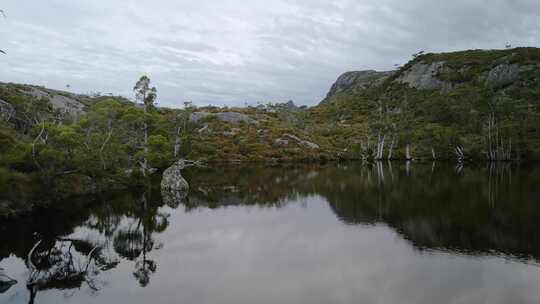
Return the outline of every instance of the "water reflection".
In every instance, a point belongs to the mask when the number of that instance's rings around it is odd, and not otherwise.
[[[5,221],[1,227],[0,259],[15,256],[24,261],[27,270],[26,287],[29,292],[29,303],[34,303],[39,292],[52,289],[74,292],[64,294],[71,297],[82,288],[96,294],[106,282],[100,280],[100,275],[117,267],[121,260],[133,264],[133,276],[142,287],[149,285],[151,275],[157,271],[157,263],[150,258],[151,252],[163,246],[154,241],[154,234],[164,232],[168,225],[168,214],[162,211],[160,198],[143,191],[143,193],[124,193],[100,199],[86,198],[73,205],[60,204],[52,209],[45,209],[22,219]]]
[[[175,299],[176,287],[164,288],[179,279],[178,261],[169,255],[182,256],[192,251],[198,258],[184,268],[196,267],[191,272],[193,284],[205,283],[196,277],[229,264],[248,262],[233,255],[234,251],[208,251],[197,240],[206,239],[221,243],[248,244],[247,231],[255,232],[258,248],[249,247],[252,252],[275,252],[285,246],[289,256],[278,266],[288,265],[281,273],[273,273],[272,280],[299,275],[295,270],[311,267],[322,263],[305,250],[320,242],[318,250],[331,247],[340,252],[329,252],[323,264],[338,266],[331,256],[351,252],[360,260],[348,263],[389,262],[391,255],[371,255],[371,251],[386,252],[390,235],[380,230],[382,226],[391,228],[419,254],[414,261],[424,253],[441,252],[478,257],[493,257],[501,255],[512,261],[534,263],[540,256],[539,229],[536,224],[540,211],[537,201],[540,176],[533,168],[522,168],[511,164],[456,168],[452,165],[411,163],[404,164],[380,162],[369,166],[350,164],[226,167],[187,170],[186,177],[192,186],[188,197],[181,200],[182,204],[164,203],[155,187],[129,192],[65,201],[19,220],[2,221],[0,228],[0,280],[5,276],[5,284],[0,281],[0,292],[9,298],[0,298],[0,302],[38,302],[41,297],[52,302],[50,291],[61,291],[65,302],[92,294],[97,302],[110,285],[126,287],[126,273],[139,287],[171,294],[166,299]],[[255,277],[272,262],[265,258],[246,272]],[[227,208],[241,208],[249,212],[241,218],[243,230],[235,230],[237,212]],[[341,245],[333,243],[345,230],[350,239]],[[199,263],[205,255],[208,260],[225,259],[225,264]],[[207,222],[208,217],[200,218],[200,212],[215,212],[212,222]],[[329,220],[327,209],[332,212],[342,224],[337,225]],[[392,276],[384,271],[376,275],[385,283]],[[279,216],[267,223],[268,212],[277,210]],[[154,277],[162,277],[158,286],[150,289]],[[221,272],[224,277],[238,272],[236,268]],[[410,253],[400,244],[398,252],[408,257]],[[279,234],[279,226],[291,228],[286,234]],[[371,249],[353,247],[367,241]],[[192,301],[199,302],[205,297],[192,294]],[[302,236],[289,244],[295,233],[300,231]],[[308,302],[314,298],[305,296],[298,302]],[[418,275],[409,269],[403,275]],[[145,299],[129,298],[133,301],[144,303]],[[301,251],[304,261],[295,258]],[[325,238],[323,233],[331,233],[333,238]],[[198,285],[183,290],[197,290]],[[306,211],[315,207],[316,213]]]
[[[511,163],[457,168],[448,164],[433,164],[411,163],[403,164],[379,162],[370,166],[348,165],[305,166],[299,167],[291,166],[260,169],[252,168],[240,169],[232,173],[227,169],[199,172],[191,177],[199,187],[192,190],[188,207],[205,206],[215,208],[230,205],[249,205],[278,206],[301,197],[316,195],[324,197],[338,218],[347,224],[369,224],[384,223],[392,227],[419,248],[438,249],[483,254],[496,252],[525,257],[540,258],[540,239],[531,237],[540,233],[536,221],[540,213],[540,207],[537,203],[538,193],[535,186],[540,180],[540,175],[533,168],[522,168]],[[215,176],[229,176],[225,179],[216,180]]]

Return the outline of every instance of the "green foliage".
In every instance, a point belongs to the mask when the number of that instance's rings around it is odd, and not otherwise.
[[[403,158],[408,144],[415,158],[431,158],[434,151],[437,158],[454,159],[456,147],[461,147],[470,159],[484,159],[488,148],[487,119],[495,114],[497,137],[505,142],[512,142],[513,158],[540,158],[540,70],[534,67],[521,70],[518,81],[503,88],[487,88],[482,80],[490,69],[502,63],[535,64],[540,61],[540,50],[532,48],[520,48],[511,50],[471,51],[420,55],[380,85],[364,90],[348,90],[332,96],[332,101],[307,109],[293,109],[277,104],[264,107],[229,108],[223,109],[216,107],[198,108],[187,102],[182,109],[155,108],[156,91],[148,77],[142,77],[134,87],[139,105],[118,97],[85,98],[85,115],[74,119],[56,111],[47,99],[36,99],[25,93],[30,88],[16,85],[0,86],[0,98],[13,106],[17,114],[8,122],[0,122],[0,165],[24,172],[40,171],[55,175],[73,171],[97,178],[126,178],[126,172],[139,172],[141,162],[148,161],[148,167],[163,169],[179,158],[204,159],[211,161],[235,161],[359,159],[363,151],[373,150],[374,140],[385,137],[387,155],[390,142],[395,142],[393,158]],[[407,68],[418,61],[429,62],[444,61],[450,68],[435,76],[452,84],[450,90],[417,90],[393,81]],[[226,123],[213,114],[193,124],[189,119],[194,111],[214,113],[224,111],[237,112],[247,115],[258,123]],[[316,143],[321,148],[311,149],[300,141],[287,139],[286,134],[291,134],[305,141]]]
[[[456,146],[462,148],[470,159],[484,160],[489,149],[489,136],[496,137],[499,145],[511,146],[513,159],[540,159],[540,123],[538,119],[540,112],[540,71],[537,67],[540,56],[540,48],[519,48],[507,50],[479,50],[434,54],[421,54],[388,79],[382,86],[354,93],[346,92],[336,95],[332,104],[324,104],[313,110],[314,120],[319,124],[332,122],[337,125],[346,125],[356,122],[358,118],[363,118],[366,125],[364,129],[356,128],[358,136],[352,136],[353,146],[357,150],[359,143],[365,145],[370,137],[372,141],[380,134],[399,138],[395,156],[402,157],[405,144],[410,143],[415,158],[431,158],[433,149],[439,158],[454,159]],[[435,62],[445,62],[445,68],[436,77],[448,83],[451,89],[437,90],[422,90],[414,89],[394,81],[408,69],[418,62],[430,63]],[[484,80],[491,69],[503,63],[510,64],[516,63],[520,65],[520,72],[517,80],[502,88],[487,87]],[[493,114],[496,121],[490,136],[488,125],[488,118]],[[328,131],[323,136],[332,136]]]
[[[172,158],[172,149],[171,144],[165,136],[159,135],[151,135],[148,140],[149,144],[149,152],[148,159],[151,165],[151,166],[159,168],[164,168],[169,165]]]

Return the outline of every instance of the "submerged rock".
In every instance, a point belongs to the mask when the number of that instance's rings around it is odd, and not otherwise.
[[[189,189],[189,185],[180,172],[187,166],[184,160],[179,160],[174,164],[163,172],[161,184],[161,191],[163,202],[169,206],[176,207],[182,202],[186,199]]]

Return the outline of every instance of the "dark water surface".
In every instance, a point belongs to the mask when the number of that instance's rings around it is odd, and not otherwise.
[[[0,303],[214,303],[497,303],[540,303],[540,170],[527,166],[468,167],[461,169],[439,164],[414,164],[409,168],[395,164],[369,167],[331,164],[271,167],[256,166],[236,168],[194,169],[185,173],[192,187],[188,198],[178,204],[163,204],[158,190],[120,193],[66,201],[22,219],[0,222],[0,277],[11,278],[18,283],[0,285]]]

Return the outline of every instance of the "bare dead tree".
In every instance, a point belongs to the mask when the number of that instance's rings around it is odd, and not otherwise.
[[[412,161],[413,159],[413,158],[411,154],[410,144],[408,142],[406,145],[406,161]]]
[[[41,169],[41,167],[36,157],[36,145],[39,140],[40,140],[44,143],[46,143],[47,137],[43,137],[45,133],[45,120],[43,120],[42,119],[41,124],[42,125],[40,131],[36,137],[34,139],[31,146],[32,146],[32,156],[33,160],[37,167]]]
[[[392,135],[392,140],[390,144],[388,153],[387,160],[392,160],[393,155],[393,151],[396,145],[397,144],[395,134],[393,137]]]
[[[457,146],[455,149],[455,155],[456,153],[458,163],[460,164],[464,163],[465,159],[465,154],[463,148],[461,146]]]
[[[487,161],[508,161],[512,159],[512,138],[505,139],[501,135],[496,117],[494,112],[491,112],[487,119],[486,126],[487,132],[486,145],[487,152],[486,150]]]

